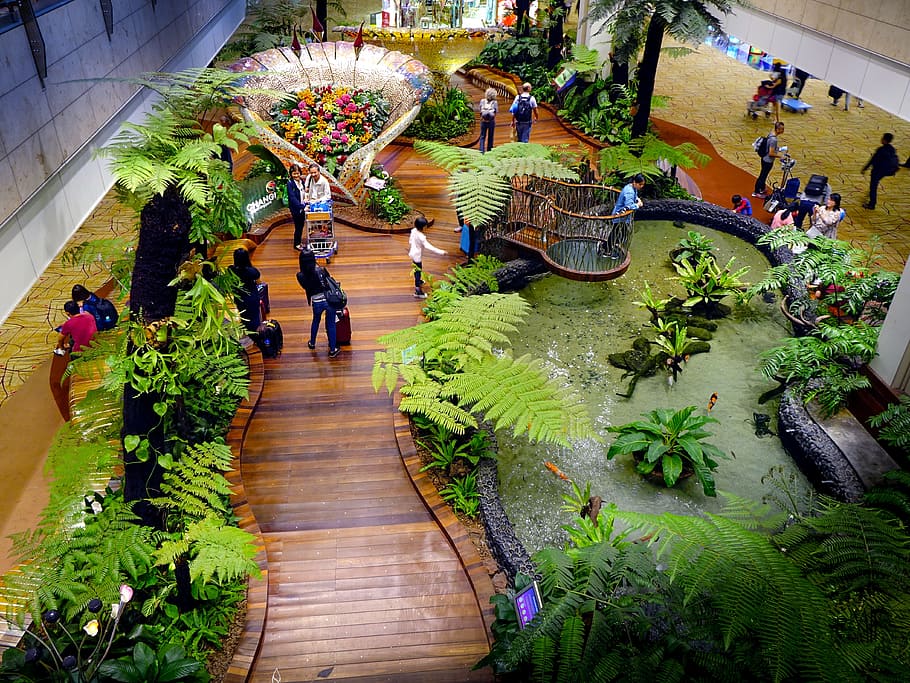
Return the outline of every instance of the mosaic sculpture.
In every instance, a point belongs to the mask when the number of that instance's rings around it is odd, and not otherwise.
[[[430,70],[412,56],[372,45],[356,49],[351,42],[309,43],[301,47],[299,57],[291,47],[275,48],[243,58],[228,67],[232,72],[249,73],[244,82],[252,89],[265,89],[287,93],[326,86],[335,87],[344,86],[380,92],[390,105],[388,121],[378,136],[349,155],[334,177],[320,165],[322,172],[330,180],[334,201],[359,205],[365,198],[364,182],[369,176],[370,168],[377,153],[397,137],[416,118],[421,106],[432,92]],[[285,165],[299,164],[305,167],[318,162],[283,138],[269,126],[270,112],[277,99],[263,94],[251,93],[245,97],[241,111],[246,120],[260,124],[260,142],[279,157]]]

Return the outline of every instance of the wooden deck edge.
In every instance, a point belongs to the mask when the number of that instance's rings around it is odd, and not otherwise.
[[[494,609],[490,600],[494,592],[492,582],[488,574],[484,563],[478,554],[465,529],[445,501],[441,499],[436,488],[425,473],[419,471],[421,466],[411,434],[408,418],[398,410],[400,396],[396,391],[393,419],[396,440],[401,458],[413,486],[454,550],[471,585],[485,628],[488,646],[493,646],[492,624],[495,619]]]
[[[268,609],[268,559],[261,531],[247,501],[241,471],[242,449],[246,433],[261,396],[264,384],[264,367],[259,349],[247,336],[244,342],[250,369],[249,396],[239,407],[229,427],[226,441],[234,453],[233,470],[226,476],[232,485],[231,504],[238,519],[238,526],[256,536],[260,550],[254,558],[262,573],[260,578],[250,577],[248,581],[246,622],[244,629],[224,679],[225,683],[246,683],[263,640]]]

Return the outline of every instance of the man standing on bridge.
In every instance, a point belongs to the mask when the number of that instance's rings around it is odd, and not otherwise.
[[[645,178],[641,173],[635,175],[627,185],[625,185],[620,193],[612,212],[614,216],[629,210],[635,210],[642,207],[642,201],[638,196],[638,192],[645,186]]]

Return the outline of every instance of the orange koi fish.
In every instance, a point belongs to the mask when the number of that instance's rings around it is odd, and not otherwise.
[[[549,461],[545,461],[545,467],[549,470],[555,474],[561,479],[565,481],[571,481],[569,477],[565,474],[553,463]]]
[[[715,405],[718,399],[718,395],[715,391],[710,397],[707,406],[707,411],[711,411]]]

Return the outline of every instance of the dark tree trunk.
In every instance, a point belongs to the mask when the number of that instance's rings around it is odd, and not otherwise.
[[[520,37],[528,37],[530,34],[530,20],[529,15],[531,0],[516,0],[515,5],[515,10],[516,19],[515,26],[516,34]]]
[[[629,67],[628,62],[622,63],[617,62],[611,51],[610,55],[611,69],[611,77],[612,85],[617,86],[627,87],[629,79]],[[610,101],[615,102],[620,96],[618,89],[611,87],[610,94]]]
[[[143,209],[140,215],[140,230],[130,296],[130,310],[132,319],[146,325],[173,315],[178,291],[168,284],[176,277],[179,266],[188,254],[191,219],[188,207],[175,188],[170,188],[161,196],[156,196]],[[151,456],[144,462],[139,461],[134,452],[125,454],[124,495],[126,501],[143,501],[151,496],[159,495],[162,471],[157,465],[154,453],[165,449],[165,436],[161,419],[152,408],[160,398],[156,393],[140,393],[127,384],[124,391],[123,408],[123,435],[135,435],[148,438]],[[139,503],[136,510],[145,524],[157,527],[160,523],[159,513],[148,503]]]
[[[321,35],[319,36],[320,40],[325,41],[327,40],[327,0],[317,0],[316,2],[315,9],[316,15],[323,28]]]
[[[547,65],[548,69],[554,69],[562,59],[564,46],[564,19],[567,13],[568,9],[563,2],[560,0],[551,4],[550,11],[551,12],[548,33],[548,44],[549,48],[548,52]]]
[[[647,132],[651,106],[651,100],[654,91],[656,75],[663,39],[667,24],[659,15],[653,14],[648,27],[642,60],[637,73],[638,79],[637,110],[634,116],[631,134],[633,138],[641,137]]]

